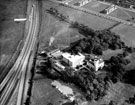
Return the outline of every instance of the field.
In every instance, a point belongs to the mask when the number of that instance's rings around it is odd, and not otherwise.
[[[40,48],[44,48],[49,46],[50,45],[55,45],[57,47],[68,46],[70,43],[75,41],[83,37],[83,36],[79,34],[77,30],[72,30],[74,29],[69,28],[69,24],[66,24],[68,23],[58,21],[56,18],[51,15],[47,13],[45,13],[46,10],[52,7],[53,7],[59,10],[58,11],[66,16],[69,16],[70,21],[77,21],[86,25],[93,29],[97,30],[101,30],[106,29],[110,27],[111,27],[116,24],[116,22],[104,19],[96,16],[79,11],[66,7],[62,6],[58,4],[52,3],[54,2],[44,1],[42,8],[43,8],[42,17],[42,22],[40,32]]]
[[[1,0],[0,3],[0,24],[1,22],[0,27],[0,69],[5,65],[13,54],[19,42],[23,37],[24,24],[25,24],[24,22],[20,23],[15,23],[13,20],[14,18],[25,17],[26,7],[26,1],[28,0],[12,0],[14,1],[8,0]]]
[[[109,7],[109,5],[101,3],[97,1],[92,1],[90,2],[82,7],[85,7],[83,8],[89,9],[94,11],[99,12]]]
[[[52,6],[49,4],[45,2],[44,4],[43,2],[42,11],[43,9],[42,14],[42,22],[40,32],[40,38],[39,36],[40,43],[40,47],[41,49],[49,46],[64,47],[69,46],[70,43],[75,41],[83,37],[83,36],[79,34],[77,30],[72,30],[74,29],[69,28],[69,24],[66,24],[68,23],[58,21],[56,18],[45,12],[43,12],[47,10],[45,9],[48,9]],[[59,6],[57,5],[52,5],[53,6]],[[49,3],[53,4],[50,2],[49,2]]]
[[[117,23],[117,22],[105,19],[97,16],[82,12],[83,11],[80,11],[70,8],[62,6],[55,6],[60,12],[61,13],[67,16],[69,16],[69,19],[72,21],[78,21],[78,22],[86,25],[93,29],[97,30],[101,30],[106,29],[110,27],[111,27]]]
[[[110,87],[109,91],[108,89],[108,94],[105,98],[104,96],[104,99],[106,102],[110,100],[114,100],[116,102],[120,105],[127,99],[132,96],[133,96],[133,95],[135,91],[135,90],[134,86],[133,86],[119,82],[117,82],[117,83],[112,85],[112,87]]]
[[[97,101],[91,102],[90,101],[89,105],[107,105],[105,104],[109,105],[107,104],[112,100],[116,102],[117,104],[118,105],[130,105],[128,104],[123,104],[125,100],[132,96],[133,96],[133,95],[135,91],[135,90],[134,86],[133,86],[119,82],[115,84],[112,84],[112,85],[108,91],[106,96],[101,99],[100,100],[96,102]]]
[[[83,0],[70,0],[72,1],[67,4],[73,5],[78,2]]]
[[[47,105],[47,103],[52,103],[56,105],[60,105],[60,102],[58,101],[61,101],[62,94],[56,89],[49,84],[51,84],[51,80],[49,79],[37,79],[39,80],[34,80],[33,88],[32,91],[32,95],[33,93],[31,100],[31,105]]]
[[[134,19],[129,20],[134,23],[135,23],[135,16],[135,12],[133,12],[125,10],[130,16],[131,17],[133,17]]]
[[[108,49],[109,50],[103,51],[102,59],[103,58],[105,60],[107,60],[111,58],[112,56],[116,56],[121,53],[124,52],[120,49],[116,50],[112,50]]]
[[[135,48],[135,28],[134,27],[121,24],[117,26],[112,29],[111,31],[117,33],[115,34],[120,35],[121,39],[125,42],[126,45],[130,46],[134,46]]]
[[[130,20],[131,18],[131,17],[128,13],[128,12],[122,9],[119,8],[109,14],[111,16],[116,17],[120,19],[126,20]]]

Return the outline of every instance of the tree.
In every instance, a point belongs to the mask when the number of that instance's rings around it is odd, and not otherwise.
[[[109,103],[109,105],[117,105],[117,103],[115,103],[115,102],[111,100]]]
[[[47,105],[54,105],[51,103],[47,103]]]

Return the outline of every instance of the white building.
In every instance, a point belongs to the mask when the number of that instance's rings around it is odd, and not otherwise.
[[[109,14],[118,8],[114,5],[111,5],[109,8],[105,9],[106,13],[107,14]]]
[[[78,65],[82,65],[83,63],[84,58],[85,60],[85,56],[79,53],[79,55],[72,55],[69,53],[63,53],[62,56],[63,57],[63,61],[70,65],[70,66],[74,68]]]
[[[99,58],[96,56],[94,57],[96,58],[90,59],[90,62],[88,62],[88,65],[95,69],[95,71],[99,71],[98,70],[103,68],[104,67],[104,63],[103,59]]]
[[[85,5],[91,1],[92,0],[83,0],[81,1],[80,2],[80,6],[81,6]]]
[[[104,67],[104,63],[103,59],[95,59],[94,61],[95,71],[99,71],[98,70],[103,68]]]

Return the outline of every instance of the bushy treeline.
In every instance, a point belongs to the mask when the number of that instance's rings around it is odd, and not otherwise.
[[[71,24],[71,28],[75,28],[78,29],[79,33],[85,36],[85,38],[81,39],[80,40],[73,43],[71,45],[66,51],[68,51],[72,53],[76,53],[80,52],[85,53],[90,53],[88,54],[92,53],[98,55],[102,55],[102,54],[104,50],[110,49],[114,50],[124,48],[125,46],[124,42],[122,42],[119,36],[109,30],[95,31],[90,28],[89,27],[84,25],[77,22],[72,22]]]
[[[46,10],[47,12],[53,15],[61,21],[68,21],[68,17],[67,17],[60,13],[59,12],[58,10],[54,8],[49,8],[51,9]]]
[[[129,99],[125,101],[129,104],[135,104],[135,93],[134,96],[129,98]]]
[[[77,71],[72,75],[70,74],[74,71],[71,71],[71,73],[66,73],[70,71],[71,70],[67,70],[62,72],[62,76],[61,78],[63,81],[75,84],[78,88],[82,90],[82,92],[86,93],[85,94],[86,99],[90,101],[93,100],[98,100],[102,98],[102,97],[106,95],[106,91],[108,88],[110,83],[107,77],[103,78],[99,77],[96,76],[94,72],[91,71],[93,70],[88,70],[83,68],[83,69]]]
[[[105,72],[106,70],[111,81],[113,81],[113,83],[115,83],[119,81],[123,81],[123,77],[126,71],[125,68],[125,66],[129,64],[131,62],[127,59],[124,59],[124,55],[123,57],[121,53],[120,55],[119,55],[115,57],[114,56],[109,59],[110,60],[105,61],[106,66],[104,68]]]

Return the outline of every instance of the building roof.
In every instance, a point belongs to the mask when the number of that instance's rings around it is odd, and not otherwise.
[[[85,56],[80,53],[77,55],[72,55],[69,53],[63,53],[62,56],[72,62],[78,61],[79,60],[83,58],[85,58]]]

